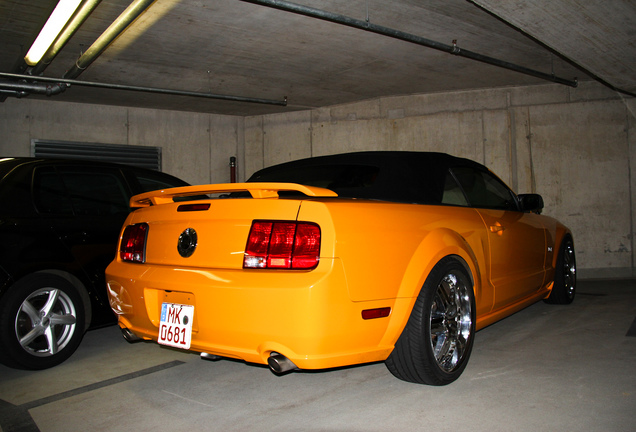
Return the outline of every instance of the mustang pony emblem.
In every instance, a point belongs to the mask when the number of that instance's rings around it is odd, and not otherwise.
[[[191,228],[186,228],[180,235],[178,241],[177,247],[178,251],[181,256],[186,258],[191,256],[194,252],[197,246],[197,234],[195,230]]]

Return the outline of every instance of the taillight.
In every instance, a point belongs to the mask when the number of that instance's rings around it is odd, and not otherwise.
[[[140,224],[130,225],[125,228],[122,237],[120,245],[120,257],[123,261],[141,263],[145,263],[145,249],[148,230],[148,226],[145,222]]]
[[[318,265],[320,252],[320,239],[321,235],[319,226],[315,223],[290,221],[253,221],[246,247],[243,268],[268,269],[313,269]]]

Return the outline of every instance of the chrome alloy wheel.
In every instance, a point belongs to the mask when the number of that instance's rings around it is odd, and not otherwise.
[[[430,321],[431,335],[431,347],[438,365],[444,372],[451,372],[457,367],[469,346],[468,342],[472,336],[471,332],[472,326],[471,300],[469,295],[470,285],[461,274],[449,273],[442,279],[437,288],[431,307]]]
[[[563,280],[566,296],[569,298],[573,298],[576,286],[576,264],[575,257],[574,248],[571,242],[568,242],[564,251],[563,258]]]
[[[15,334],[22,348],[30,354],[39,357],[45,357],[54,355],[61,350],[70,342],[75,330],[77,313],[74,304],[69,296],[61,290],[53,288],[41,288],[30,295],[23,301],[16,315],[15,324]]]

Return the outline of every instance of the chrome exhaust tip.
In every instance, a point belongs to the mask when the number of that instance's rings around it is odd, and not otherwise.
[[[298,368],[293,362],[284,356],[273,351],[267,361],[269,366],[272,371],[278,374],[284,373]]]
[[[125,328],[121,328],[121,331],[123,336],[126,341],[130,343],[134,343],[141,342],[143,339],[139,337],[132,333],[129,329]]]
[[[214,361],[220,360],[222,357],[208,353],[202,352],[200,354],[200,358],[205,360]]]

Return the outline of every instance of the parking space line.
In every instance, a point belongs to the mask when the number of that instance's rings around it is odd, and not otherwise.
[[[51,403],[116,384],[171,368],[186,363],[182,361],[177,360],[127,374],[84,386],[71,390],[16,406],[0,399],[0,430],[4,431],[25,432],[38,432],[39,429],[32,419],[28,411],[34,408]]]

